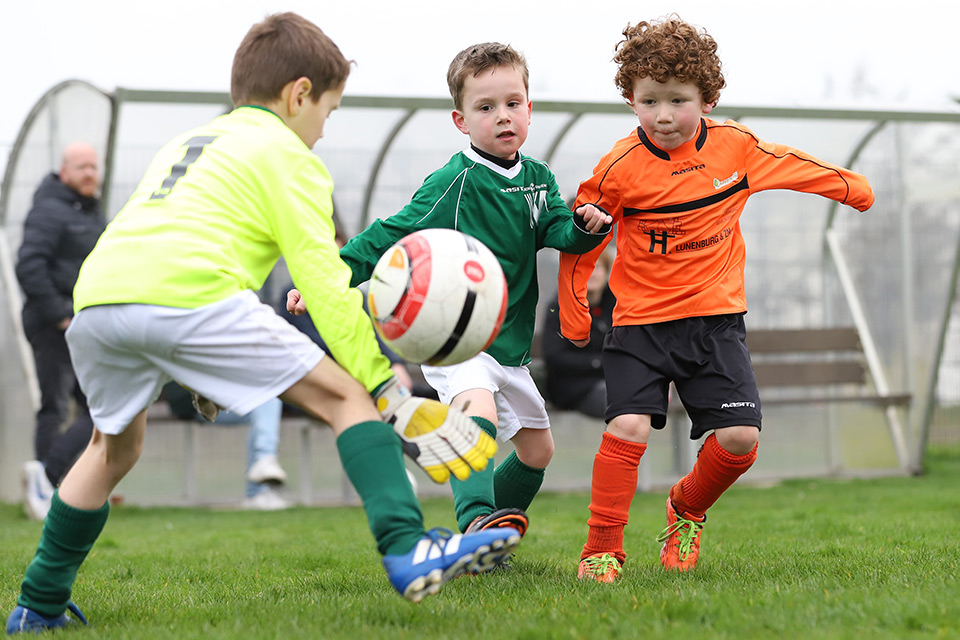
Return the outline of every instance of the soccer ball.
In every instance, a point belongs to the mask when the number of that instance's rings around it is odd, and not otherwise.
[[[425,229],[408,235],[389,248],[378,261],[372,273],[368,291],[369,308],[376,330],[391,349],[407,362],[440,366],[459,363],[473,357],[490,345],[499,331],[507,308],[508,290],[500,264],[492,252],[475,238],[451,229]]]

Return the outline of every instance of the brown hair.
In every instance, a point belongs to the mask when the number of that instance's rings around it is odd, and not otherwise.
[[[334,42],[327,37],[319,27],[295,13],[288,12],[270,15],[250,29],[239,46],[234,56],[231,79],[231,96],[234,106],[269,103],[280,97],[283,87],[301,77],[308,77],[312,83],[310,98],[315,101],[327,90],[341,86],[349,75],[351,62],[346,60]]]
[[[717,103],[720,91],[726,84],[721,69],[721,62],[716,53],[718,46],[715,40],[703,30],[698,30],[673,14],[653,23],[641,22],[634,26],[628,24],[622,33],[625,38],[615,46],[616,53],[613,60],[618,66],[615,82],[622,95],[628,102],[632,101],[633,86],[636,79],[649,77],[658,82],[665,82],[670,76],[681,82],[691,82],[698,85],[705,103]]]
[[[529,93],[529,73],[525,57],[510,46],[499,43],[489,42],[470,46],[463,50],[455,56],[448,69],[447,78],[448,87],[456,110],[462,109],[463,87],[467,76],[476,76],[488,69],[500,66],[511,66],[521,73],[525,88]]]

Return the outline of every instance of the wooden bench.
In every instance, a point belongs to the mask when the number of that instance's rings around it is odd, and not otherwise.
[[[747,341],[763,404],[859,402],[872,404],[881,408],[909,405],[912,394],[903,393],[879,392],[871,377],[858,331],[855,327],[831,327],[825,328],[782,329],[763,329],[747,330]]]

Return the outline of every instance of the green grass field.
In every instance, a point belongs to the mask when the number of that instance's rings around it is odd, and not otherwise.
[[[319,508],[263,513],[117,507],[81,572],[73,595],[93,625],[54,636],[84,638],[412,638],[474,639],[483,636],[514,638],[689,638],[746,640],[752,638],[960,638],[960,448],[932,454],[925,476],[850,481],[794,479],[770,488],[733,487],[712,510],[704,534],[700,566],[690,574],[667,575],[659,568],[656,535],[664,525],[663,494],[639,494],[634,501],[625,545],[629,555],[621,582],[611,585],[579,582],[575,576],[579,551],[586,536],[587,494],[544,494],[530,507],[531,526],[510,571],[458,579],[418,605],[406,602],[389,587],[360,508]],[[0,505],[0,608],[5,616],[13,607],[22,576],[42,529],[22,516],[18,505]],[[452,506],[447,499],[432,499],[423,504],[428,526],[453,526]]]

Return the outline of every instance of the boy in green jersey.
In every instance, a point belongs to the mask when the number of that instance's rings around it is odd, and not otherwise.
[[[545,246],[580,254],[598,246],[609,228],[610,216],[588,204],[574,215],[561,198],[554,176],[546,164],[518,152],[527,136],[532,106],[528,96],[528,71],[524,57],[507,44],[485,43],[465,48],[453,60],[446,76],[454,104],[452,115],[455,126],[470,139],[470,148],[454,155],[446,165],[428,176],[409,204],[390,218],[375,221],[341,249],[341,256],[353,271],[352,286],[368,280],[379,257],[394,243],[409,233],[426,228],[453,228],[480,240],[497,256],[507,280],[509,295],[508,307],[500,334],[485,352],[464,363],[443,367],[423,366],[425,379],[436,389],[442,401],[463,408],[488,434],[513,443],[515,450],[494,471],[493,464],[463,481],[451,480],[459,529],[467,532],[511,526],[524,534],[529,520],[524,512],[542,485],[544,471],[553,454],[554,444],[543,400],[527,369],[534,332],[538,293],[536,253]],[[288,310],[297,308],[297,292],[290,292]]]
[[[437,481],[450,472],[461,477],[484,467],[496,444],[460,411],[411,395],[397,384],[362,307],[360,293],[349,287],[350,269],[340,260],[333,233],[330,174],[311,148],[322,135],[326,118],[339,105],[351,64],[318,27],[294,13],[272,15],[250,29],[235,54],[231,86],[235,110],[177,138],[158,152],[134,194],[109,226],[83,266],[73,295],[77,312],[66,337],[96,428],[92,441],[55,493],[35,557],[26,572],[16,607],[6,623],[8,635],[62,627],[71,621],[65,610],[86,622],[70,598],[77,571],[106,523],[110,493],[138,460],[145,432],[146,411],[167,381],[175,379],[220,406],[242,415],[276,395],[332,426],[345,471],[361,497],[391,584],[408,599],[416,602],[462,572],[488,569],[510,553],[521,537],[516,530],[462,535],[443,530],[424,531],[422,514],[406,475],[401,453],[406,448]],[[336,360],[326,357],[314,343],[255,296],[282,254]]]

